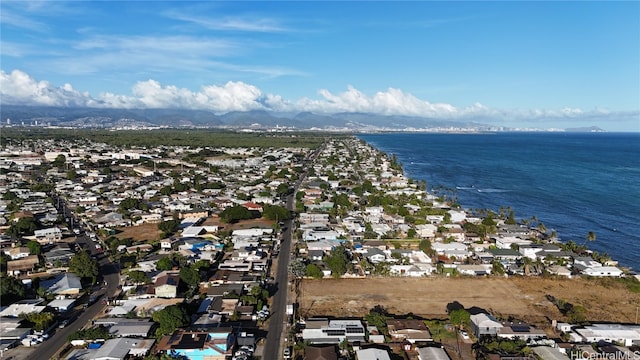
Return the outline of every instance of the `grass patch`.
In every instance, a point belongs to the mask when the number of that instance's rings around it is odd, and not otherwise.
[[[444,340],[455,340],[457,337],[454,326],[449,324],[450,331],[447,327],[447,322],[439,320],[425,320],[425,323],[429,330],[432,336],[433,340],[437,342],[441,342]]]

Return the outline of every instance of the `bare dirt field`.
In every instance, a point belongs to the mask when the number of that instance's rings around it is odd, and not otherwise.
[[[120,227],[116,229],[118,232],[115,236],[120,239],[132,238],[134,242],[159,240],[162,233],[158,228],[158,224],[154,223],[141,224],[143,225],[124,227]],[[233,224],[222,223],[217,216],[211,216],[204,221],[202,225],[205,226],[219,226],[221,230],[231,230],[251,228],[261,227],[264,228],[271,228],[274,222],[270,220],[262,219],[243,220]]]
[[[302,282],[300,297],[302,315],[333,316],[362,316],[375,306],[380,304],[391,314],[406,314],[410,313],[427,318],[439,318],[446,317],[447,304],[457,301],[466,308],[477,307],[505,317],[511,316],[524,321],[539,323],[554,319],[561,321],[565,318],[551,302],[546,299],[547,294],[586,308],[590,321],[615,321],[631,323],[635,321],[637,307],[640,303],[640,294],[631,292],[622,284],[612,281],[577,279],[519,278],[435,278],[383,278],[306,280]]]
[[[263,218],[247,220],[243,220],[236,223],[230,224],[222,222],[217,215],[208,217],[203,224],[205,226],[219,226],[223,230],[234,230],[238,229],[259,228],[271,228],[274,222],[275,221],[265,219]]]
[[[158,224],[152,223],[147,223],[136,226],[120,227],[116,229],[118,232],[115,236],[120,239],[132,238],[134,242],[135,241],[148,241],[159,240],[162,232],[158,228]]]

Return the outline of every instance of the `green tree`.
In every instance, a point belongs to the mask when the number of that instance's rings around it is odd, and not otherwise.
[[[24,299],[26,292],[26,285],[19,280],[11,276],[4,275],[0,275],[0,297],[2,300],[3,305],[7,305],[19,300]]]
[[[77,171],[74,169],[72,169],[67,172],[66,177],[69,180],[73,180],[77,179],[78,175]]]
[[[290,191],[289,185],[286,183],[282,183],[277,186],[276,191],[277,194],[282,197],[288,195]],[[284,174],[281,171],[280,175]],[[283,176],[278,176],[281,177],[285,177]]]
[[[197,288],[200,281],[198,272],[192,268],[190,267],[182,267],[179,272],[180,279],[189,286],[190,291],[192,291]]]
[[[595,232],[591,231],[589,231],[586,236],[585,239],[585,243],[584,241],[583,246],[586,246],[587,241],[590,242],[592,242],[596,240],[596,236]]]
[[[91,278],[91,284],[95,283],[97,277],[99,273],[98,262],[90,256],[87,251],[80,251],[71,258],[69,262],[69,271],[74,273],[83,278]]]
[[[315,279],[319,279],[323,277],[324,275],[322,271],[317,265],[313,264],[308,264],[306,267],[306,275]]]
[[[6,233],[15,237],[20,237],[24,235],[33,235],[35,230],[37,229],[37,225],[35,219],[31,217],[22,217],[16,222],[11,224],[10,227],[6,231]]]
[[[34,325],[34,330],[41,331],[47,329],[52,323],[54,318],[54,314],[49,312],[42,312],[38,313],[22,313],[19,317],[24,320]]]
[[[346,250],[343,246],[339,246],[332,250],[329,255],[325,256],[324,261],[327,266],[332,272],[332,277],[338,278],[346,273],[348,269],[349,259]]]
[[[42,248],[41,244],[36,241],[32,240],[26,244],[26,247],[28,247],[31,255],[40,255],[42,250]]]
[[[305,276],[306,274],[306,268],[303,262],[297,259],[294,259],[289,266],[289,268],[291,272],[295,277],[300,278]]]
[[[387,326],[386,321],[391,318],[383,307],[378,305],[371,310],[366,316],[365,314],[365,319],[368,325],[372,325],[374,326],[384,333],[386,333]]]
[[[269,220],[274,220],[278,221],[287,220],[291,218],[291,214],[289,210],[281,206],[275,205],[264,205],[262,216]]]
[[[171,219],[173,220],[163,221],[157,224],[159,230],[163,232],[166,236],[170,235],[178,231],[179,227],[180,221],[176,219]]]
[[[98,326],[79,330],[72,333],[67,337],[68,342],[69,341],[80,339],[87,340],[104,339],[108,339],[112,337],[109,332],[107,328],[102,325]]]
[[[54,167],[62,168],[65,166],[66,160],[66,156],[62,154],[59,154],[54,160],[51,164]]]
[[[142,271],[137,270],[133,270],[128,272],[128,278],[133,282],[139,284],[145,284],[149,283],[149,279],[146,274]]]
[[[167,256],[157,261],[156,266],[157,270],[161,271],[170,270],[174,267],[174,264],[171,258]]]
[[[234,223],[241,220],[251,219],[255,217],[250,210],[240,205],[237,205],[226,209],[221,212],[219,216],[222,221],[228,223]]]
[[[159,326],[156,331],[156,336],[160,337],[166,335],[173,333],[178,327],[182,327],[187,325],[191,322],[189,316],[184,304],[180,303],[181,304],[172,305],[168,306],[161,310],[154,313],[152,317],[154,321],[159,324]]]
[[[568,321],[573,324],[583,324],[587,322],[587,311],[585,307],[581,305],[573,305],[567,312]]]
[[[450,320],[453,324],[457,326],[468,327],[470,322],[470,314],[467,310],[463,309],[456,309],[458,310],[454,310],[449,313]]]

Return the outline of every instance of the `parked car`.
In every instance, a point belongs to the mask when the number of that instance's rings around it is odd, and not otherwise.
[[[460,331],[460,333],[461,337],[465,340],[469,340],[470,338],[467,332],[465,331]]]
[[[283,355],[285,359],[290,359],[291,357],[291,349],[288,347],[287,346],[284,350]]]

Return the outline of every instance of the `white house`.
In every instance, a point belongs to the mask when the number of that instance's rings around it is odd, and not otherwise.
[[[532,241],[513,236],[501,236],[495,239],[496,245],[497,248],[502,249],[511,249],[513,244],[514,245],[520,246],[527,245],[531,245]]]
[[[579,335],[582,341],[593,343],[601,341],[622,343],[625,346],[630,346],[634,344],[640,344],[640,325],[606,324],[593,324],[582,328],[576,328],[572,330]]]
[[[357,341],[365,341],[365,328],[361,320],[329,320],[325,318],[316,318],[306,320],[306,328],[302,330],[302,338],[312,344],[338,344],[346,339],[350,342]]]
[[[496,335],[500,332],[498,331],[504,326],[499,322],[492,316],[488,314],[484,313],[478,313],[480,314],[470,315],[470,324],[476,338],[478,338],[483,335]]]
[[[389,356],[388,351],[380,349],[374,348],[370,348],[366,349],[360,349],[356,351],[356,360],[390,360]]]
[[[437,231],[437,226],[436,226],[432,224],[419,224],[421,225],[416,225],[415,228],[417,235],[421,238],[434,238]]]
[[[35,240],[40,243],[43,244],[51,243],[61,241],[62,237],[62,233],[60,229],[56,227],[51,227],[53,228],[49,228],[37,230],[34,231]]]
[[[597,266],[595,267],[590,267],[583,270],[582,273],[583,275],[599,277],[620,277],[623,275],[623,271],[617,267],[609,266]]]

